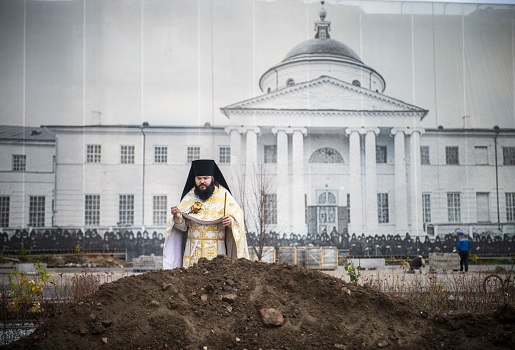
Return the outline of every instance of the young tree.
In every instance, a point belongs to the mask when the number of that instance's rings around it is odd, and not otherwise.
[[[277,198],[274,180],[265,164],[259,164],[254,167],[254,171],[250,173],[245,173],[244,176],[239,176],[241,181],[238,180],[241,205],[245,216],[245,228],[249,239],[258,260],[261,260],[263,256],[263,248],[269,244],[269,237],[270,227],[277,224]]]

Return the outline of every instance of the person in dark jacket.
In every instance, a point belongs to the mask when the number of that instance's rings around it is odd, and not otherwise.
[[[424,260],[422,255],[418,255],[412,259],[409,264],[410,268],[410,273],[414,273],[416,269],[417,270],[421,273],[422,273],[421,267],[425,267],[425,260]]]
[[[462,273],[465,268],[465,272],[468,272],[468,263],[470,247],[470,243],[469,239],[465,236],[463,232],[459,231],[461,232],[458,232],[458,237],[457,250],[460,257],[460,270]]]

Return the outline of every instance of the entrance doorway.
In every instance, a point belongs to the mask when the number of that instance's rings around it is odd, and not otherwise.
[[[337,190],[317,190],[317,233],[320,234],[325,233],[329,234],[334,228],[338,229],[338,205]]]

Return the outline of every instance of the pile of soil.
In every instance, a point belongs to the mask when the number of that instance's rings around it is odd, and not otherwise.
[[[51,319],[29,336],[5,348],[12,349],[56,350],[61,349],[310,349],[494,349],[515,349],[515,327],[512,306],[506,305],[503,312],[493,315],[471,315],[430,317],[405,301],[398,300],[373,289],[348,283],[319,271],[283,264],[272,264],[242,260],[233,262],[223,256],[211,260],[201,259],[199,264],[187,269],[164,270],[126,277],[104,285],[86,301],[72,305],[61,314]]]

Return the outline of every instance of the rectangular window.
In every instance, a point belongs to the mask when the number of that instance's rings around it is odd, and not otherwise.
[[[448,192],[447,195],[448,217],[448,222],[461,222],[461,210],[460,193],[458,192]]]
[[[490,222],[490,210],[489,193],[481,193],[477,192],[476,195],[477,220],[478,223],[483,223]]]
[[[509,222],[515,222],[515,193],[513,192],[511,193],[505,193],[506,201],[506,221]]]
[[[86,163],[100,163],[101,161],[101,145],[87,145]]]
[[[264,208],[264,222],[267,224],[277,224],[277,195],[275,194],[265,194],[265,196],[264,201],[265,199]]]
[[[100,195],[94,195],[90,194],[85,196],[85,204],[84,221],[87,226],[91,225],[98,226],[100,223]]]
[[[29,226],[36,227],[45,227],[45,196],[30,196],[29,207]]]
[[[380,163],[385,164],[387,163],[387,147],[385,146],[376,146],[376,163]]]
[[[187,162],[189,163],[195,160],[201,159],[200,158],[200,147],[196,146],[188,146],[187,149]]]
[[[13,155],[12,160],[12,170],[16,172],[25,172],[26,170],[26,155]]]
[[[134,195],[125,194],[119,196],[119,220],[118,225],[133,225],[134,221]]]
[[[431,221],[431,197],[430,193],[423,193],[422,196],[423,222],[426,223],[430,223]]]
[[[347,215],[348,223],[351,223],[350,206],[350,194],[347,194]]]
[[[377,194],[378,206],[378,222],[381,223],[389,223],[389,208],[388,197],[388,193],[379,193]]]
[[[474,157],[476,165],[487,165],[488,163],[488,150],[487,146],[475,146],[474,151]]]
[[[264,148],[264,163],[277,163],[277,146],[275,145],[265,145]]]
[[[446,148],[446,164],[449,165],[459,165],[459,148],[456,146],[449,146],[447,147]]]
[[[165,146],[155,146],[154,149],[154,162],[157,163],[162,164],[166,164],[167,162],[167,147]]]
[[[0,196],[0,227],[6,228],[9,227],[10,204],[10,197],[8,196]]]
[[[230,163],[230,152],[231,150],[229,146],[220,146],[219,149],[219,162],[227,164]]]
[[[503,147],[503,165],[515,165],[515,147]]]
[[[155,195],[157,196],[153,196],[153,224],[156,225],[166,225],[167,221],[167,196],[165,195]]]
[[[429,165],[430,163],[429,146],[421,146],[420,148],[421,164],[424,165]]]
[[[121,145],[121,164],[134,164],[135,162],[135,146],[131,145]]]

